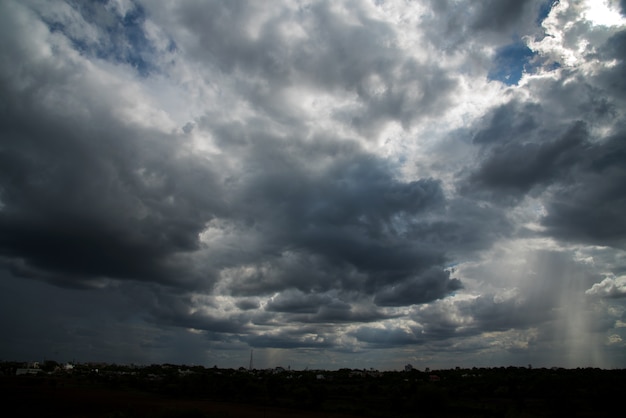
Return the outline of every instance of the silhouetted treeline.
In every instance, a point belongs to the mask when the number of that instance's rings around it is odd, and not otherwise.
[[[626,370],[608,370],[592,368],[569,369],[523,368],[519,367],[481,368],[422,371],[380,372],[369,370],[342,369],[337,371],[291,371],[280,368],[268,370],[225,369],[165,364],[144,367],[111,365],[76,365],[69,371],[56,364],[47,364],[47,371],[37,375],[11,377],[11,371],[18,369],[15,364],[3,363],[1,369],[5,382],[19,378],[48,385],[72,384],[98,386],[121,391],[128,390],[145,392],[172,399],[200,399],[349,414],[372,417],[466,416],[495,417],[547,417],[554,416],[587,417],[609,416],[618,406],[623,390],[626,386]]]

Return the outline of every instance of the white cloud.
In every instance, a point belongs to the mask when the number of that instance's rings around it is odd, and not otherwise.
[[[616,334],[613,334],[608,337],[607,345],[615,345],[620,344],[624,341],[623,340],[620,336]]]
[[[620,7],[618,1],[614,0],[584,0],[584,10],[582,14],[584,17],[595,25],[608,26],[621,26],[626,25],[626,18],[624,18],[620,12],[619,7]]]
[[[585,292],[587,295],[603,297],[617,298],[622,297],[626,297],[626,276],[622,276],[618,277],[613,276],[611,277],[607,277],[599,283],[595,283],[592,287]]]

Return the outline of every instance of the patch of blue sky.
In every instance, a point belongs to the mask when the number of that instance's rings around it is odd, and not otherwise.
[[[492,66],[488,74],[488,79],[499,81],[507,85],[517,85],[519,81],[524,73],[532,73],[540,68],[548,71],[552,71],[559,68],[559,64],[555,62],[547,62],[537,55],[537,53],[530,49],[522,39],[518,38],[511,43],[499,48],[496,53]],[[539,26],[546,19],[552,9],[558,2],[558,0],[547,0],[540,5],[536,21]]]
[[[496,52],[492,67],[488,74],[488,79],[499,81],[508,85],[517,85],[524,72],[532,72],[538,65],[532,60],[537,54],[533,51],[522,41],[517,41],[499,48]]]
[[[115,46],[112,52],[115,59],[121,62],[126,62],[134,67],[140,74],[144,76],[155,70],[153,65],[150,60],[150,56],[156,52],[154,46],[146,36],[143,26],[145,19],[145,13],[141,7],[137,6],[126,14],[120,21],[116,28],[108,28],[110,37],[120,36],[119,42],[112,44]],[[117,33],[113,32],[118,29]]]
[[[544,2],[540,5],[540,6],[537,18],[537,24],[540,26],[543,21],[548,15],[552,9],[554,5],[558,3],[558,0],[548,0]]]
[[[507,85],[517,85],[524,73],[531,73],[542,67],[546,70],[550,71],[558,68],[558,63],[551,63],[548,65],[539,58],[536,52],[532,51],[523,40],[518,38],[511,43],[502,47],[497,50],[492,66],[488,74],[488,79],[502,82]],[[537,16],[536,22],[539,27],[547,17],[552,9],[558,2],[558,0],[546,0],[540,5]]]
[[[158,70],[151,58],[156,52],[156,48],[146,36],[143,26],[146,18],[145,12],[141,6],[137,4],[123,16],[116,13],[106,8],[106,1],[99,0],[92,3],[81,3],[75,7],[86,22],[97,27],[100,34],[100,40],[81,36],[77,31],[68,29],[64,22],[44,20],[52,32],[61,32],[81,54],[121,64],[126,64],[134,68],[140,76],[146,76]]]

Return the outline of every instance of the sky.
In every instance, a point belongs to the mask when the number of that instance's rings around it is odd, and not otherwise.
[[[254,368],[378,369],[524,366],[626,368],[626,0],[356,0],[336,1],[2,0],[0,10],[0,360],[144,364],[165,363],[248,368],[252,352]]]

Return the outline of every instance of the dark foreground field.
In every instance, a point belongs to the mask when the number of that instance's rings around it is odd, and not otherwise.
[[[493,369],[444,370],[426,373],[414,370],[409,372],[384,372],[344,370],[332,372],[315,372],[222,370],[169,365],[135,369],[113,366],[96,370],[75,370],[71,373],[43,373],[36,376],[18,376],[7,374],[0,377],[1,415],[9,417],[188,418],[230,417],[235,418],[260,417],[429,417],[613,417],[623,414],[622,396],[626,385],[626,370],[497,368]]]
[[[91,385],[77,386],[71,383],[33,377],[2,379],[2,416],[11,417],[124,418],[156,417],[161,418],[208,418],[297,417],[313,418],[322,417],[349,418],[349,415],[251,404],[166,396],[126,389],[114,389]]]

